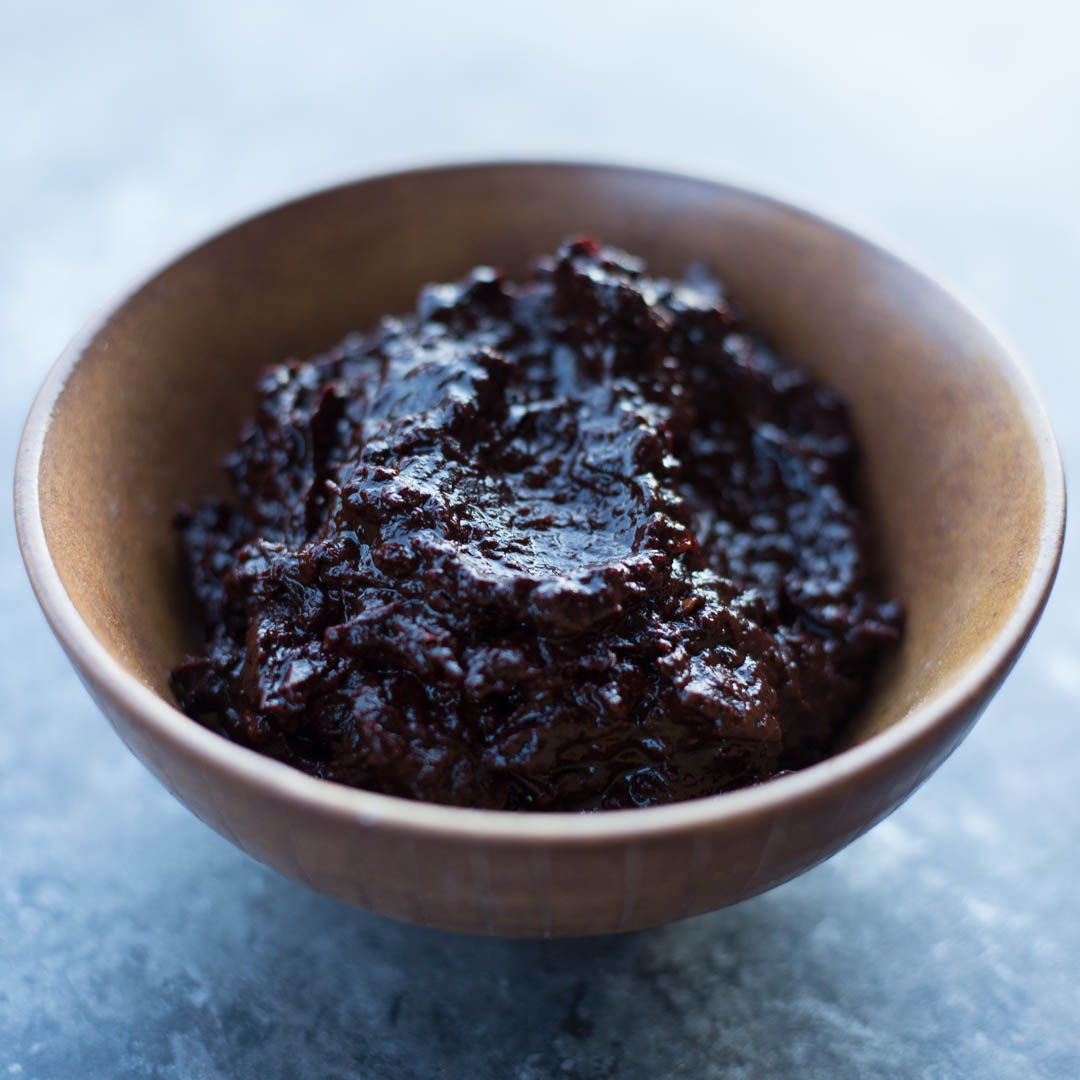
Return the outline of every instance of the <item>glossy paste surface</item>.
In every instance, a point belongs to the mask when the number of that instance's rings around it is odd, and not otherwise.
[[[183,710],[226,735],[315,775],[382,792],[443,803],[532,810],[615,808],[685,799],[758,782],[824,757],[863,693],[878,654],[898,636],[900,608],[876,595],[868,538],[853,492],[857,454],[844,404],[837,394],[776,357],[750,332],[707,271],[693,268],[681,283],[651,279],[638,259],[580,238],[538,262],[532,281],[517,286],[480,267],[459,284],[427,286],[412,317],[391,320],[313,360],[272,366],[258,385],[258,408],[227,465],[235,498],[181,512],[178,524],[205,631],[206,649],[173,669],[172,683]]]

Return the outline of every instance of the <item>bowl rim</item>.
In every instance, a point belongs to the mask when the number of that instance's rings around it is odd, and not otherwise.
[[[82,327],[52,366],[32,404],[17,450],[14,490],[17,539],[33,590],[51,627],[88,686],[171,747],[242,784],[257,785],[269,795],[365,826],[389,825],[405,832],[513,844],[541,841],[574,844],[638,841],[668,833],[700,830],[789,809],[932,739],[987,699],[1021,653],[1043,611],[1057,573],[1064,540],[1066,509],[1065,479],[1060,453],[1049,419],[1029,372],[999,331],[936,279],[860,233],[781,199],[731,183],[670,170],[606,162],[510,159],[442,164],[377,172],[308,192],[247,215],[187,246],[120,293]],[[697,184],[837,233],[877,257],[890,260],[945,297],[989,334],[1001,353],[1000,368],[1038,445],[1043,479],[1043,517],[1029,579],[1013,611],[981,655],[937,698],[919,703],[887,729],[816,764],[756,786],[671,804],[585,814],[554,811],[535,813],[440,805],[358,789],[309,775],[216,734],[188,717],[123,668],[85,623],[63,585],[47,544],[40,506],[40,468],[54,410],[72,372],[98,333],[134,296],[181,260],[229,234],[291,207],[355,187],[424,175],[509,169],[532,171],[603,171]]]

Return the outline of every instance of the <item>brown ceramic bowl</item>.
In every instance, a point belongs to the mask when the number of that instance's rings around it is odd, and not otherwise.
[[[521,164],[445,168],[379,177],[325,191],[248,220],[187,253],[124,297],[78,336],[51,372],[32,410],[20,448],[15,488],[22,551],[39,601],[81,677],[124,741],[167,787],[210,826],[279,872],[349,904],[428,926],[499,935],[571,936],[646,927],[732,904],[776,885],[828,857],[896,808],[959,743],[1013,664],[1041,612],[1055,574],[1064,528],[1064,483],[1053,434],[1027,376],[999,340],[938,286],[889,254],[842,229],[771,199],[719,184],[661,173],[591,165]],[[212,734],[174,708],[165,673],[192,643],[169,518],[177,504],[221,488],[220,460],[252,405],[255,374],[267,362],[320,350],[383,313],[408,311],[422,282],[451,279],[481,261],[521,274],[529,258],[579,230],[644,256],[656,272],[679,274],[691,260],[706,258],[772,343],[846,394],[865,450],[865,488],[880,533],[890,584],[908,608],[906,637],[884,669],[847,749],[821,764],[755,788],[664,807],[583,815],[510,813],[426,805],[319,781]]]

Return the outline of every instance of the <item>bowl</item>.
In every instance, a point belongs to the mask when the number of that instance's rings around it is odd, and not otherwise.
[[[723,184],[658,172],[599,165],[531,163],[458,166],[385,175],[326,190],[244,221],[181,256],[116,302],[77,337],[51,371],[32,409],[18,454],[15,512],[23,555],[38,599],[79,675],[122,739],[171,792],[213,829],[280,873],[348,904],[418,924],[480,934],[559,937],[632,930],[706,912],[768,890],[828,857],[898,807],[957,746],[1008,672],[1038,619],[1054,579],[1064,531],[1064,484],[1053,432],[1028,378],[1002,342],[938,285],[871,242],[791,206]],[[530,814],[427,805],[317,780],[213,734],[177,711],[167,685],[167,670],[194,642],[170,519],[177,504],[223,488],[220,461],[252,406],[255,375],[267,363],[320,351],[385,314],[409,310],[422,283],[454,279],[477,263],[494,263],[519,276],[533,257],[578,231],[644,256],[655,273],[679,274],[692,260],[706,258],[768,341],[847,395],[865,455],[863,487],[880,539],[888,586],[907,606],[906,636],[881,670],[845,748],[827,761],[756,787],[668,806],[587,814]]]

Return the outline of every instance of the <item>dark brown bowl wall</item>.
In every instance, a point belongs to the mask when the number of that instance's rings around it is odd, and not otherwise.
[[[934,284],[878,248],[811,216],[734,188],[662,174],[600,166],[472,166],[390,176],[331,190],[248,221],[181,258],[120,304],[68,352],[69,372],[51,415],[29,423],[20,469],[37,470],[37,499],[24,484],[19,525],[32,577],[50,618],[95,696],[132,750],[200,817],[272,867],[349,902],[417,922],[479,932],[562,935],[639,927],[733,903],[792,876],[835,851],[900,803],[957,743],[1011,664],[1046,597],[1059,549],[1064,500],[1052,437],[1023,376],[995,338]],[[532,257],[579,230],[646,257],[653,272],[678,275],[692,260],[706,258],[777,349],[840,388],[849,399],[865,452],[865,482],[891,584],[909,611],[906,635],[855,729],[856,751],[764,788],[673,808],[608,815],[611,824],[553,815],[566,826],[485,822],[514,816],[421,807],[309,780],[215,738],[136,691],[112,667],[95,662],[94,646],[40,565],[49,557],[85,628],[127,672],[170,704],[166,671],[191,644],[170,519],[177,504],[222,487],[219,462],[252,404],[255,375],[265,363],[322,349],[385,313],[408,311],[424,281],[453,279],[482,261],[521,275]],[[43,532],[48,553],[35,546],[35,528]]]

